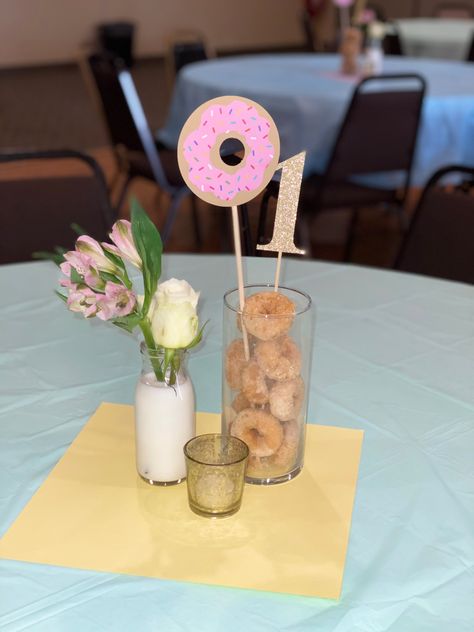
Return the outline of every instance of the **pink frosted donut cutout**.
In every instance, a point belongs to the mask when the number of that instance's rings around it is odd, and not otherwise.
[[[214,99],[203,104],[193,112],[184,125],[178,143],[178,162],[183,178],[191,190],[200,198],[212,204],[220,206],[230,206],[246,203],[258,195],[270,181],[278,164],[279,156],[279,137],[275,123],[266,110],[256,103],[242,97],[228,96]],[[219,151],[221,144],[228,139],[238,139],[243,145],[245,150],[243,159],[238,165],[230,166],[222,161]]]

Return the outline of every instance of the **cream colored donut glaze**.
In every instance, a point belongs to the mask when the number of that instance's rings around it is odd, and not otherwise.
[[[269,392],[264,373],[255,361],[251,360],[243,369],[241,374],[242,380],[242,392],[251,404],[260,405],[266,404],[268,402]]]
[[[248,297],[245,302],[243,313],[244,324],[248,332],[260,340],[272,340],[286,333],[292,325],[295,312],[295,305],[290,299],[280,292],[268,291],[256,293]]]
[[[301,376],[284,382],[275,382],[269,394],[270,412],[281,421],[288,421],[296,418],[301,410],[304,394],[304,384]]]
[[[283,381],[296,378],[300,374],[301,366],[301,353],[296,344],[289,336],[286,335],[274,340],[260,341],[255,345],[255,358],[267,377],[272,380]]]
[[[269,413],[263,410],[249,408],[240,412],[235,419],[232,425],[232,434],[242,440],[248,445],[251,457],[267,457],[275,454],[280,447],[283,440],[283,430],[281,425],[278,420]]]

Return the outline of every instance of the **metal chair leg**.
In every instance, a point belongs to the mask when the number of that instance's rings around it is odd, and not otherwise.
[[[167,214],[166,218],[161,234],[163,244],[167,244],[166,243],[169,237],[176,218],[177,212],[180,204],[185,196],[189,194],[189,190],[182,190],[182,189],[171,195],[170,203]]]
[[[359,208],[353,208],[352,211],[349,226],[348,234],[345,247],[344,254],[344,261],[347,262],[351,261],[352,249],[353,248],[355,229],[357,224],[358,218]]]
[[[202,236],[201,224],[199,218],[197,200],[196,196],[192,192],[190,198],[193,223],[194,227],[196,245],[199,252],[202,250],[203,243]]]
[[[250,224],[247,204],[242,204],[239,208],[241,229],[242,239],[243,253],[242,254],[246,256],[251,256],[255,254],[254,248],[252,242],[250,231]]]
[[[122,206],[129,186],[132,179],[128,173],[118,197],[118,199],[116,205],[114,206],[114,210],[116,215],[119,216],[120,210]]]

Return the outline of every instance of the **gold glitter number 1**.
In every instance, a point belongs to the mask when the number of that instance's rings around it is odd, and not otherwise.
[[[276,252],[283,252],[291,254],[305,254],[305,251],[297,248],[294,243],[294,235],[297,216],[298,204],[305,159],[305,152],[301,152],[278,164],[277,169],[282,169],[279,193],[277,203],[272,239],[268,244],[262,245],[257,245],[257,250],[264,250]]]

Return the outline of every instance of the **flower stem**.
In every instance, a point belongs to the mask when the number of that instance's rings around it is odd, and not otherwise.
[[[163,382],[165,378],[164,373],[160,364],[159,360],[156,356],[156,347],[150,325],[147,316],[138,323],[141,329],[144,337],[145,343],[149,352],[149,358],[157,380]]]

